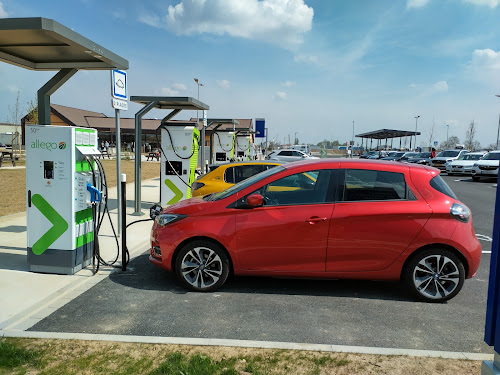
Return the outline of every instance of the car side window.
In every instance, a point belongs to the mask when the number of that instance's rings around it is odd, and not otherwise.
[[[282,151],[278,154],[281,156],[292,156],[292,151]]]
[[[232,184],[238,183],[244,180],[265,170],[266,170],[265,166],[261,165],[243,165],[237,166],[227,168],[225,172],[224,179],[226,183],[234,183]]]
[[[301,153],[297,151],[292,151],[292,156],[297,157],[302,157],[302,153]]]
[[[264,199],[264,206],[273,206],[296,205],[315,204],[328,203],[333,202],[333,194],[330,188],[330,182],[332,174],[332,170],[319,170],[295,174],[282,178],[262,187],[251,194],[257,193],[262,195]]]
[[[348,169],[345,172],[345,179],[344,186],[343,201],[370,201],[393,200],[399,200],[414,199],[414,195],[410,194],[405,181],[404,174],[400,173],[374,170]]]

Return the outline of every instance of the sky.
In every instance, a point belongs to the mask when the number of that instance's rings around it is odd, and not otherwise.
[[[500,0],[205,0],[106,0],[43,0],[0,0],[0,17],[43,17],[53,19],[128,60],[128,95],[198,97],[196,78],[200,81],[199,99],[210,106],[208,118],[265,118],[269,139],[284,143],[296,135],[301,143],[316,143],[325,139],[346,142],[355,134],[381,129],[416,130],[423,133],[418,139],[419,146],[445,141],[447,136],[457,136],[463,143],[469,123],[474,120],[477,129],[476,139],[484,147],[496,142],[500,111],[500,65]],[[110,94],[110,73],[106,71],[80,71],[51,96],[52,103],[114,115]],[[36,97],[36,92],[56,73],[31,71],[0,62],[0,122],[8,120],[18,92],[22,106]],[[129,102],[129,109],[121,117],[132,117],[142,106]],[[169,112],[157,110],[149,113],[148,118],[163,118]],[[174,119],[188,119],[197,115],[192,111],[183,111]]]

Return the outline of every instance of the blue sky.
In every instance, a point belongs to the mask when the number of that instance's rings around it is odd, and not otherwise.
[[[445,141],[448,123],[450,134],[464,140],[468,124],[474,119],[477,126],[477,140],[485,147],[496,141],[500,110],[500,69],[500,0],[354,0],[350,1],[290,0],[188,0],[99,1],[91,0],[55,1],[0,0],[0,17],[50,17],[129,60],[129,95],[197,96],[196,76],[204,86],[200,90],[200,99],[210,106],[209,117],[228,118],[265,118],[270,138],[283,142],[296,133],[301,142],[315,143],[324,139],[346,141],[351,139],[353,120],[356,134],[384,128],[415,130],[415,116],[420,115],[418,130],[422,132],[418,143],[423,146],[428,144],[434,123],[433,141]],[[111,116],[109,72],[84,71],[78,73],[51,97],[53,103],[102,112]],[[35,98],[35,93],[55,73],[31,71],[0,63],[0,120],[5,122],[19,90],[23,104]],[[131,102],[124,117],[132,117],[140,107]],[[176,119],[187,119],[196,113],[182,112]],[[167,111],[150,112],[150,117],[163,117]]]

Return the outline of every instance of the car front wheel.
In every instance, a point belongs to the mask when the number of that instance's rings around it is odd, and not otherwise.
[[[180,282],[189,290],[201,292],[208,292],[216,290],[222,286],[228,278],[230,265],[228,257],[223,249],[216,244],[205,240],[198,240],[187,244],[180,251],[176,258],[175,267],[175,271]]]
[[[426,302],[443,302],[452,298],[458,294],[463,285],[465,277],[465,272],[463,264],[457,256],[448,250],[440,248],[433,248],[419,253],[411,259],[406,269],[404,277],[405,283],[413,294],[419,299]]]
[[[475,182],[477,182],[481,179],[480,178],[476,176],[472,176],[472,180]]]

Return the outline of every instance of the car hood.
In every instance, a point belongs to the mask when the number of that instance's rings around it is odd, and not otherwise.
[[[494,166],[499,166],[499,160],[479,160],[481,161],[476,161],[477,165]]]
[[[207,209],[209,207],[215,203],[212,201],[206,201],[201,198],[203,197],[193,197],[195,198],[186,199],[170,206],[165,208],[161,213],[168,213],[183,214],[187,215],[197,213]]]
[[[478,162],[478,160],[456,160],[451,163],[450,164],[450,165],[455,166],[468,166],[473,165],[473,164]]]
[[[450,159],[454,160],[458,158],[458,156],[454,156],[456,157],[437,157],[430,159],[433,161],[438,160],[445,161]]]

